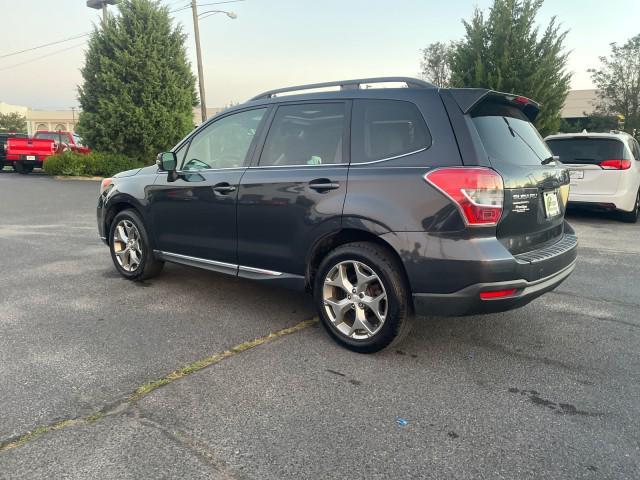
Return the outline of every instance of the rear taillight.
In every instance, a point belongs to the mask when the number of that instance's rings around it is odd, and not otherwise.
[[[498,173],[491,169],[483,167],[438,168],[426,174],[424,179],[431,184],[452,200],[456,204],[468,226],[492,226],[497,224],[502,214],[504,198],[504,191],[502,178]]]
[[[610,159],[600,162],[599,166],[603,169],[616,170],[625,170],[631,167],[631,160]]]

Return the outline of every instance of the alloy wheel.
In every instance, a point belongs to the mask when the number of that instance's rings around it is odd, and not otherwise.
[[[376,273],[364,263],[357,261],[350,260],[338,263],[331,269],[324,279],[322,295],[325,312],[335,329],[343,335],[351,339],[360,340],[371,338],[379,332],[385,322],[388,306],[387,294],[382,282]]]
[[[119,265],[127,272],[133,272],[138,269],[141,263],[143,253],[140,234],[139,230],[131,220],[123,219],[115,226],[113,237],[113,246],[115,255]]]

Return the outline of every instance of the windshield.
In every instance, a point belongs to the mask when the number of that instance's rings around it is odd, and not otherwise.
[[[554,154],[559,156],[561,162],[568,164],[592,164],[596,165],[605,160],[612,159],[624,159],[624,146],[623,142],[615,139],[605,138],[591,138],[567,137],[569,138],[548,139],[547,144]]]
[[[552,154],[537,130],[517,108],[501,105],[490,105],[473,114],[472,119],[475,126],[492,163],[507,163],[521,165],[540,165],[542,161],[548,159]]]

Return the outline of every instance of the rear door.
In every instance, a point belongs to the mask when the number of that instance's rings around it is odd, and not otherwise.
[[[537,249],[560,238],[563,234],[564,217],[569,191],[569,175],[564,166],[551,160],[552,153],[545,144],[539,133],[520,108],[500,98],[485,100],[471,111],[471,121],[477,132],[491,167],[502,176],[505,190],[504,210],[496,232],[498,239],[514,254]]]
[[[571,181],[571,193],[581,195],[612,195],[616,193],[623,171],[606,167],[608,160],[618,160],[628,158],[624,143],[621,139],[580,135],[547,139],[547,144],[554,154],[560,156],[560,161],[569,168]]]
[[[349,151],[348,146],[348,133],[350,101],[312,101],[311,102],[282,104],[278,106],[255,164],[248,168],[241,181],[238,202],[238,249],[239,275],[251,277],[279,276],[283,273],[292,274],[301,279],[305,272],[307,252],[312,244],[324,235],[340,228],[342,211],[346,192]]]

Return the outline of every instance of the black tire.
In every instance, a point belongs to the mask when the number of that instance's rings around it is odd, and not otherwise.
[[[640,189],[637,194],[635,207],[633,211],[629,212],[624,212],[626,211],[619,212],[620,219],[625,222],[630,223],[636,223],[640,215]]]
[[[131,209],[127,209],[120,212],[116,215],[111,224],[109,232],[109,243],[112,260],[117,271],[125,278],[134,281],[142,281],[153,277],[159,274],[165,263],[154,256],[151,244],[143,222],[137,212]],[[133,224],[139,233],[138,241],[141,248],[141,256],[138,265],[130,271],[123,267],[117,259],[116,248],[116,244],[122,244],[122,242],[116,241],[116,229],[123,221],[127,221]]]
[[[392,344],[400,342],[410,330],[414,319],[411,314],[410,291],[401,264],[386,248],[370,242],[354,242],[337,247],[324,258],[319,267],[313,283],[314,301],[322,324],[331,337],[338,343],[351,350],[361,353],[371,353],[376,352]],[[334,325],[329,316],[323,295],[323,291],[327,277],[337,265],[352,261],[360,263],[376,275],[386,294],[386,314],[383,322],[376,333],[365,339],[355,339],[348,336]],[[354,309],[360,308],[353,305]]]
[[[6,164],[5,161],[0,161],[0,170],[1,172],[4,168]]]
[[[22,161],[16,161],[18,162],[14,162],[14,168],[17,173],[22,174],[28,174],[32,172],[34,167],[31,165],[26,165],[21,162]]]

